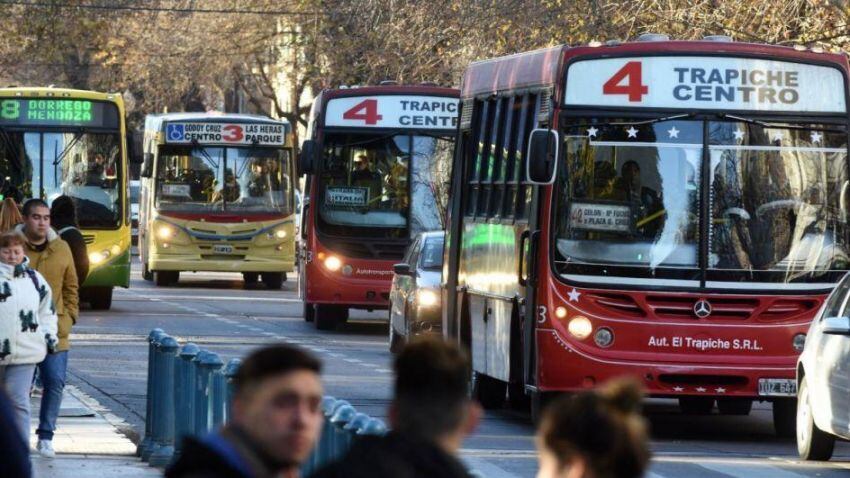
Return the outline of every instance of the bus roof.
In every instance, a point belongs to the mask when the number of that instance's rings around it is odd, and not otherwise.
[[[170,122],[181,122],[226,123],[250,123],[283,124],[288,132],[291,128],[290,123],[286,119],[276,120],[266,116],[258,115],[229,113],[213,112],[180,112],[178,113],[152,114],[146,115],[145,129],[160,132],[165,131],[166,124]]]
[[[785,46],[736,42],[724,42],[704,40],[691,41],[639,41],[606,44],[597,46],[576,46],[562,45],[544,49],[484,60],[471,63],[464,74],[461,89],[461,96],[465,99],[511,90],[530,88],[553,87],[559,82],[559,73],[569,59],[582,56],[608,57],[673,53],[684,54],[722,54],[769,58],[780,58],[803,63],[831,63],[847,72],[847,57],[841,54],[822,53]]]
[[[113,102],[123,106],[123,97],[119,94],[67,88],[41,87],[7,87],[5,88],[0,88],[0,97],[41,98],[47,98],[66,99],[73,98]]]

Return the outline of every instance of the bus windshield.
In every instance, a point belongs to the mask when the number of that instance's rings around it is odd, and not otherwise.
[[[19,201],[32,197],[44,197],[49,203],[62,194],[72,198],[76,205],[79,225],[84,228],[115,228],[121,225],[121,163],[120,136],[112,133],[66,132],[7,131],[0,131],[0,176],[3,182],[2,193]]]
[[[665,121],[650,123],[637,121],[582,119],[567,127],[565,138],[566,164],[560,177],[556,217],[556,263],[563,273],[603,276],[658,278],[734,282],[833,282],[850,264],[847,252],[850,187],[848,181],[846,132],[839,126],[738,121]],[[708,207],[701,206],[703,197],[708,197]],[[707,210],[706,226],[701,228]]]
[[[195,146],[167,146],[160,148],[156,176],[156,207],[162,210],[188,212],[218,212],[226,210],[232,212],[278,212],[285,215],[292,213],[291,187],[292,175],[288,150],[277,148],[263,148]]]
[[[444,196],[450,170],[452,149],[450,140],[436,137],[404,134],[327,134],[325,141],[321,174],[320,215],[327,233],[343,236],[349,235],[385,237],[406,237],[420,232],[442,228],[445,206]],[[411,201],[417,206],[410,208]]]

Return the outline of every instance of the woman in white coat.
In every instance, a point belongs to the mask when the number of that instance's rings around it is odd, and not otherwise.
[[[36,271],[30,268],[24,250],[25,239],[17,232],[0,233],[0,386],[4,387],[12,403],[16,421],[25,442],[29,443],[30,421],[30,401],[29,394],[36,365],[44,359],[47,353],[54,352],[58,344],[57,330],[58,324],[50,288],[44,278]]]

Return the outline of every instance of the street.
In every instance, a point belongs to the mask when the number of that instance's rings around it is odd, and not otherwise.
[[[302,319],[296,281],[292,276],[281,291],[270,291],[260,286],[244,290],[240,274],[183,274],[177,287],[157,288],[141,279],[138,264],[134,262],[131,290],[117,290],[112,311],[100,312],[85,310],[72,335],[69,381],[125,422],[115,424],[129,437],[136,441],[143,428],[147,350],[146,336],[153,327],[160,327],[183,343],[189,341],[219,353],[225,362],[261,345],[283,341],[306,347],[323,359],[326,394],[349,400],[358,410],[385,420],[392,386],[391,356],[388,350],[384,312],[353,312],[349,323],[335,332],[321,333]],[[794,443],[774,438],[769,404],[757,404],[749,417],[682,416],[673,400],[649,400],[645,411],[652,427],[654,460],[649,477],[752,477],[845,476],[850,468],[850,445],[838,443],[833,461],[823,464],[799,463]],[[462,454],[470,466],[488,477],[534,477],[537,468],[531,421],[525,412],[505,410],[488,413],[476,434],[466,441]]]

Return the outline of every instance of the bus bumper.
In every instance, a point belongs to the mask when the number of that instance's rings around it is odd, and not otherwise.
[[[259,256],[250,255],[229,260],[225,259],[204,259],[192,254],[183,255],[179,254],[153,254],[149,261],[149,267],[151,271],[221,272],[294,272],[294,259],[284,260]]]
[[[391,277],[382,279],[369,279],[345,277],[340,274],[328,273],[314,261],[307,265],[306,282],[306,294],[305,301],[314,304],[339,305],[367,309],[389,309],[389,294],[391,283]]]
[[[702,396],[722,397],[727,396],[769,400],[776,398],[794,396],[790,393],[760,393],[760,382],[775,381],[794,381],[796,357],[788,356],[788,363],[769,364],[749,363],[744,358],[736,363],[720,364],[649,363],[644,361],[628,362],[593,356],[572,346],[553,329],[537,329],[538,356],[538,378],[537,389],[541,391],[575,392],[592,388],[611,379],[628,375],[639,380],[649,396],[658,397]]]

